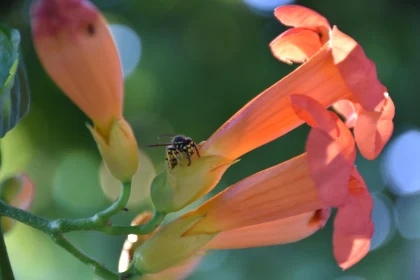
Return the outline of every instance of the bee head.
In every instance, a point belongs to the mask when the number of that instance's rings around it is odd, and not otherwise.
[[[191,141],[191,138],[183,136],[184,135],[177,135],[179,136],[175,136],[173,140],[173,143],[180,144],[185,144],[183,143],[187,142]]]

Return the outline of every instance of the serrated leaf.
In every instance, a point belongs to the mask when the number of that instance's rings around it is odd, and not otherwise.
[[[25,69],[21,55],[19,54],[20,36],[19,31],[12,29],[0,24],[0,138],[4,137],[6,133],[16,126],[17,123],[26,115],[29,110],[30,100],[30,94]]]

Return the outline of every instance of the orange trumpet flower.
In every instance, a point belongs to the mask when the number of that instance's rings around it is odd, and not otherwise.
[[[164,247],[164,251],[178,262],[189,257],[202,250],[244,248],[290,243],[306,238],[324,226],[330,216],[330,207],[339,208],[334,223],[333,243],[335,259],[343,269],[347,269],[362,259],[369,251],[373,230],[371,215],[373,201],[362,178],[354,165],[356,154],[355,141],[350,131],[337,115],[325,109],[323,105],[308,96],[294,94],[287,97],[295,116],[309,124],[312,128],[307,139],[306,148],[307,152],[286,162],[265,170],[245,179],[221,192],[196,209],[185,214],[169,226],[163,227],[161,235],[171,236],[172,248]],[[157,243],[149,242],[148,246],[137,252],[144,271],[150,270],[155,272],[174,263],[169,257],[157,259],[157,255],[152,255],[160,248]],[[192,243],[188,246],[180,247],[187,242]]]
[[[318,102],[305,95],[290,95],[289,98],[296,115],[312,126],[306,145],[306,153],[288,161],[258,173],[234,185],[212,198],[197,209],[184,215],[183,218],[204,217],[184,233],[184,237],[199,234],[218,234],[206,245],[206,249],[244,248],[289,243],[309,236],[325,224],[329,216],[329,207],[337,207],[338,211],[335,219],[333,241],[335,258],[341,267],[345,269],[355,264],[368,252],[373,231],[371,216],[373,202],[364,182],[354,165],[356,153],[353,136],[341,120],[333,113],[327,110]]]
[[[374,63],[367,58],[361,46],[351,38],[340,31],[335,26],[331,28],[327,20],[316,12],[298,5],[286,5],[275,9],[275,15],[283,24],[295,27],[286,31],[271,42],[270,47],[275,57],[286,63],[298,62],[303,64],[290,74],[254,98],[217,130],[207,141],[200,144],[200,157],[194,154],[190,167],[177,167],[159,176],[152,188],[152,199],[159,210],[166,212],[176,211],[206,194],[216,186],[224,172],[244,154],[280,137],[305,122],[312,123],[296,111],[296,102],[318,102],[321,108],[333,107],[346,118],[347,127],[354,127],[355,140],[362,155],[369,159],[374,159],[381,151],[393,132],[394,105],[386,89],[378,80]],[[314,169],[324,166],[326,149],[330,145],[316,149],[317,141],[318,128],[314,130],[307,144],[308,154],[309,165]],[[313,172],[314,180],[321,180],[326,174]],[[355,153],[346,156],[347,162],[353,162]],[[296,95],[296,101],[291,100],[291,95]],[[307,97],[303,101],[299,96]],[[347,169],[348,174],[353,173]]]
[[[336,109],[341,109],[337,102],[347,99],[355,108],[351,113],[347,113],[345,117],[357,118],[355,125],[356,142],[363,155],[369,159],[375,158],[389,139],[393,130],[394,106],[385,88],[378,80],[375,66],[372,61],[367,58],[361,46],[351,38],[340,31],[335,26],[331,29],[327,20],[316,12],[304,7],[296,5],[286,5],[275,9],[275,15],[284,25],[296,27],[285,32],[272,41],[270,45],[273,54],[281,61],[288,63],[304,63],[300,67],[253,99],[216,131],[203,146],[200,152],[204,155],[220,155],[231,159],[235,159],[246,153],[283,135],[304,122],[294,114],[288,98],[289,94],[299,94],[308,96],[316,100],[326,108],[336,104]]]
[[[287,63],[298,62],[304,63],[289,75],[253,99],[221,127],[204,143],[200,145],[200,158],[194,156],[192,165],[187,168],[175,168],[168,173],[169,183],[176,186],[174,194],[184,193],[172,201],[174,208],[180,207],[212,189],[225,171],[240,156],[281,136],[305,122],[312,127],[306,143],[306,153],[276,166],[258,173],[234,185],[212,198],[197,209],[182,216],[180,220],[198,219],[179,238],[190,238],[194,236],[215,235],[202,249],[221,249],[263,246],[293,242],[309,236],[324,225],[329,216],[330,207],[339,208],[334,223],[333,245],[335,258],[342,269],[347,269],[362,259],[368,253],[373,230],[371,215],[373,202],[365,183],[354,165],[357,145],[362,155],[371,160],[380,153],[393,132],[394,105],[385,88],[378,80],[374,64],[366,57],[360,45],[335,27],[331,28],[327,20],[312,10],[296,5],[288,5],[275,9],[275,15],[282,23],[295,27],[283,33],[270,44],[273,54],[280,60]],[[326,109],[332,106],[346,118],[345,124],[336,114]],[[354,127],[354,136],[348,128]],[[190,188],[189,194],[184,188]]]

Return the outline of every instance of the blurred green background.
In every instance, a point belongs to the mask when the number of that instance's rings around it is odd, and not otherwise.
[[[288,66],[279,62],[271,55],[268,43],[286,29],[273,16],[273,8],[287,2],[276,0],[93,0],[107,17],[121,53],[125,76],[125,117],[132,125],[142,151],[142,168],[136,179],[136,187],[128,212],[117,217],[120,223],[129,223],[138,212],[151,207],[147,192],[151,178],[164,167],[164,148],[143,148],[155,143],[158,135],[171,133],[184,134],[199,142],[205,140],[224,122],[253,97],[292,71],[296,66]],[[294,244],[243,250],[219,251],[208,255],[190,279],[241,279],[308,279],[365,280],[420,279],[420,171],[420,137],[417,128],[420,124],[418,84],[420,52],[420,5],[418,1],[363,0],[345,1],[322,0],[293,2],[312,8],[327,17],[330,22],[357,40],[376,64],[379,77],[388,89],[396,105],[395,130],[394,137],[383,154],[373,162],[358,157],[357,164],[375,199],[373,216],[376,229],[370,253],[358,264],[344,272],[334,262],[332,250],[332,218],[325,228],[304,241]],[[36,181],[36,196],[32,211],[48,218],[69,217],[86,217],[106,207],[118,194],[118,188],[103,167],[95,144],[85,126],[87,119],[60,91],[46,74],[36,57],[30,37],[29,14],[30,0],[1,0],[0,5],[0,21],[21,31],[23,51],[32,95],[32,106],[29,115],[1,141],[2,159],[1,177],[19,170],[25,170]],[[48,237],[19,223],[6,237],[13,267],[18,280],[93,279],[92,270],[52,243]],[[302,153],[308,128],[303,126],[285,136],[246,155],[226,173],[214,193],[254,173]],[[124,238],[88,232],[69,234],[71,240],[112,269],[116,269]]]

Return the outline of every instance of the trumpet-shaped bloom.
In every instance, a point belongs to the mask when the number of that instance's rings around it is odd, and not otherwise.
[[[307,119],[296,111],[296,104],[290,100],[290,95],[305,96],[319,103],[323,109],[333,106],[345,119],[347,127],[354,127],[355,141],[362,155],[369,159],[374,159],[381,151],[391,136],[393,129],[394,105],[386,89],[378,80],[374,63],[367,58],[361,46],[335,26],[331,28],[327,20],[316,12],[298,5],[286,5],[275,9],[275,15],[283,24],[293,27],[274,39],[270,45],[272,52],[276,58],[289,64],[294,62],[303,64],[287,76],[254,98],[226,122],[205,142],[200,145],[200,157],[194,156],[190,167],[176,167],[169,172],[173,182],[167,188],[173,193],[181,193],[176,199],[174,194],[171,201],[163,203],[167,205],[166,211],[177,211],[214,188],[227,168],[226,162],[233,163],[242,155],[281,136],[307,121],[310,125],[312,121]],[[336,137],[332,130],[326,134],[315,127],[310,136],[311,139],[322,137],[324,146],[317,149],[314,145],[315,141],[308,141],[308,159],[313,168],[325,166],[324,160],[336,160],[328,163],[330,168],[335,167],[341,178],[350,178],[351,169],[341,167],[354,161],[355,151],[354,147],[348,147],[349,151],[339,157],[325,158],[326,148],[330,150],[327,154],[331,156],[342,145],[347,143],[333,142],[329,145],[327,138]],[[329,175],[331,181],[318,191],[328,193],[333,189],[335,197],[326,202],[332,206],[337,206],[342,202],[334,199],[345,199],[347,194],[342,187],[334,190],[334,179]],[[205,166],[206,157],[216,157],[225,159],[219,166]],[[312,173],[316,182],[322,179],[327,173],[318,173],[315,169]],[[197,180],[193,173],[202,173],[202,179]],[[346,134],[351,135],[349,131],[339,130]],[[342,127],[341,123],[331,125]],[[350,137],[343,137],[346,142]],[[186,169],[179,173],[178,169]],[[355,142],[351,136],[351,143]]]
[[[349,268],[365,256],[369,249],[373,230],[371,215],[373,201],[362,178],[354,166],[356,150],[354,137],[348,128],[335,113],[327,110],[321,103],[306,95],[290,94],[287,99],[294,115],[312,127],[306,143],[306,153],[280,164],[257,173],[228,188],[212,198],[196,209],[185,214],[173,222],[173,226],[180,225],[170,232],[177,232],[172,237],[171,244],[177,248],[184,245],[188,238],[196,237],[200,242],[194,242],[194,246],[188,246],[187,255],[178,255],[177,261],[190,257],[201,250],[244,248],[290,243],[306,238],[324,226],[330,215],[330,207],[338,208],[334,223],[333,243],[335,259],[343,269]],[[176,263],[172,255],[163,257],[159,262],[161,266],[154,269],[165,269]],[[149,251],[158,251],[158,245],[150,246]],[[211,238],[203,239],[204,235]]]
[[[123,86],[122,71],[119,56],[114,42],[105,20],[96,7],[87,0],[36,0],[32,7],[32,31],[35,48],[42,64],[49,75],[60,88],[94,123],[94,127],[90,129],[108,168],[113,176],[122,181],[129,181],[138,168],[138,152],[137,143],[129,125],[123,118],[122,114],[123,106]]]
[[[260,172],[228,188],[211,199],[195,210],[185,214],[182,218],[203,217],[183,234],[187,235],[219,233],[206,245],[206,249],[243,248],[287,243],[296,241],[309,236],[324,225],[329,216],[329,207],[339,208],[334,223],[333,243],[335,259],[344,270],[353,265],[366,255],[370,246],[370,240],[373,234],[373,224],[371,220],[373,201],[362,178],[354,166],[356,153],[353,135],[342,121],[332,112],[327,110],[317,101],[305,95],[289,95],[289,102],[296,115],[312,127],[306,143],[306,153],[286,162]]]

